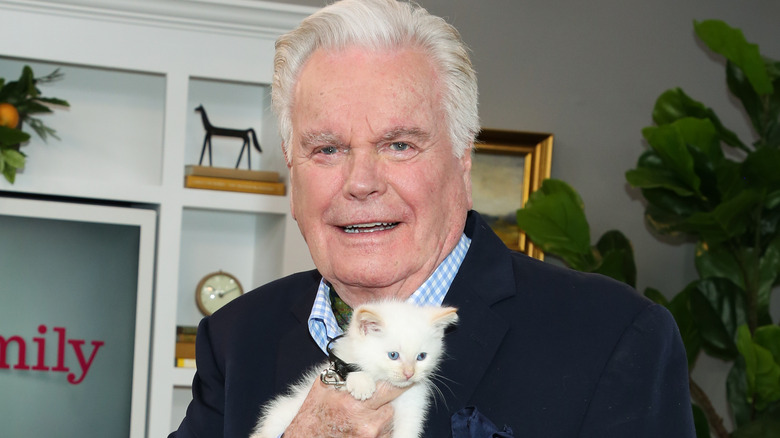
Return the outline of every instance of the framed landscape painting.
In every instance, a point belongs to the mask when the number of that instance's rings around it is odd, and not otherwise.
[[[509,248],[520,251],[543,260],[543,253],[528,240],[524,232],[517,227],[516,216],[517,210],[523,207],[530,194],[541,186],[543,180],[549,178],[553,143],[553,135],[546,133],[521,132],[484,129],[479,134],[472,161],[472,185],[474,209],[482,214],[496,233]]]

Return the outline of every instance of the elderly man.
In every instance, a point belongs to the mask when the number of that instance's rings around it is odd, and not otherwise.
[[[607,279],[557,268],[508,250],[472,208],[470,181],[471,151],[478,129],[476,78],[465,48],[454,28],[416,5],[388,0],[345,0],[322,9],[277,42],[273,96],[291,179],[291,208],[318,270],[284,278],[247,293],[201,323],[197,340],[198,369],[188,412],[175,437],[245,437],[252,431],[262,404],[283,391],[309,367],[323,361],[328,340],[342,333],[337,320],[349,318],[347,309],[369,301],[391,298],[429,305],[448,304],[459,308],[460,324],[445,336],[447,358],[440,369],[440,394],[427,415],[425,437],[466,436],[455,423],[467,416],[480,425],[496,425],[496,434],[535,437],[693,437],[685,354],[671,315],[625,286]],[[392,408],[388,404],[401,390],[384,385],[370,400],[360,401],[317,381],[284,437],[391,437]]]

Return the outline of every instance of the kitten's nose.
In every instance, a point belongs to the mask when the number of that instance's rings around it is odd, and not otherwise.
[[[408,380],[414,376],[415,372],[413,368],[411,367],[404,367],[403,373],[407,381]]]

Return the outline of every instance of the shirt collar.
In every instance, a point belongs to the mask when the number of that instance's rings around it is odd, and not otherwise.
[[[451,284],[455,277],[471,243],[471,239],[463,233],[457,245],[426,281],[406,300],[409,302],[421,306],[437,306],[441,305]],[[330,285],[322,278],[308,321],[310,334],[322,351],[327,354],[326,347],[329,340],[341,334],[342,330],[338,326],[330,304]]]

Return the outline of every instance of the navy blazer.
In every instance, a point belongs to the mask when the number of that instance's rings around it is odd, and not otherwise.
[[[451,416],[466,406],[474,406],[500,428],[510,426],[516,437],[617,437],[694,437],[686,357],[677,327],[667,310],[648,301],[626,285],[598,275],[586,274],[548,264],[508,250],[479,215],[471,211],[464,231],[473,241],[444,303],[459,308],[459,323],[445,338],[447,354],[437,381],[443,397],[438,395],[427,420],[425,437],[451,437]],[[283,278],[243,295],[201,322],[197,338],[197,372],[193,384],[193,400],[175,437],[248,437],[255,424],[262,404],[284,390],[311,366],[326,359],[309,334],[307,321],[321,276],[315,270]]]

